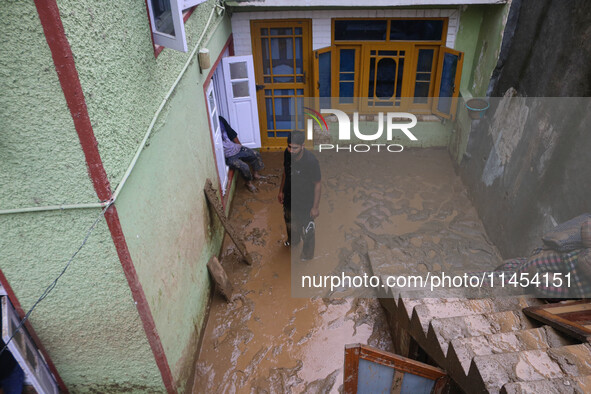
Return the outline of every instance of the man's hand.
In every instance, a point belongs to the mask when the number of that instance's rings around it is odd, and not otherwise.
[[[284,200],[284,194],[283,192],[279,192],[278,197],[278,202],[281,204],[283,204]]]
[[[319,215],[319,209],[317,208],[312,208],[310,212],[310,215],[311,219],[316,219]]]

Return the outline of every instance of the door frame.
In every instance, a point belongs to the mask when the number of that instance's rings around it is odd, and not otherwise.
[[[303,60],[302,65],[305,76],[304,87],[304,98],[313,96],[313,92],[311,83],[313,79],[313,59],[312,34],[312,19],[289,18],[291,19],[259,19],[250,21],[251,42],[253,57],[255,68],[255,80],[257,85],[266,85],[263,78],[262,53],[260,42],[261,37],[258,29],[265,25],[272,24],[279,26],[292,27],[294,23],[301,23],[303,35],[302,36]],[[273,141],[269,141],[267,134],[267,125],[264,89],[258,89],[256,93],[262,149],[270,151],[276,151],[285,149],[287,141],[287,137],[273,137]]]

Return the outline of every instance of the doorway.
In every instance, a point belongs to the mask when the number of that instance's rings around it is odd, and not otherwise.
[[[257,97],[262,147],[271,150],[285,149],[287,137],[291,131],[296,130],[304,131],[305,124],[304,117],[304,98],[310,96],[309,83],[311,77],[309,57],[311,50],[311,20],[285,20],[275,21],[251,21],[252,44],[255,68],[255,78],[257,86]]]

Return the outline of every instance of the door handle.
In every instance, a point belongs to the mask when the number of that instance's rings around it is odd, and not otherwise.
[[[256,87],[256,91],[259,91],[265,88],[265,85],[263,84],[257,84]]]

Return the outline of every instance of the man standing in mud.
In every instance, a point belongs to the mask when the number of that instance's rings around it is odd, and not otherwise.
[[[287,148],[284,152],[284,169],[278,199],[284,209],[284,217],[289,238],[285,242],[286,247],[291,244],[296,245],[303,239],[303,245],[300,260],[305,261],[314,258],[315,240],[315,226],[314,219],[319,216],[319,205],[321,193],[321,173],[317,159],[312,153],[304,148],[305,136],[303,132],[293,131],[288,135]]]

